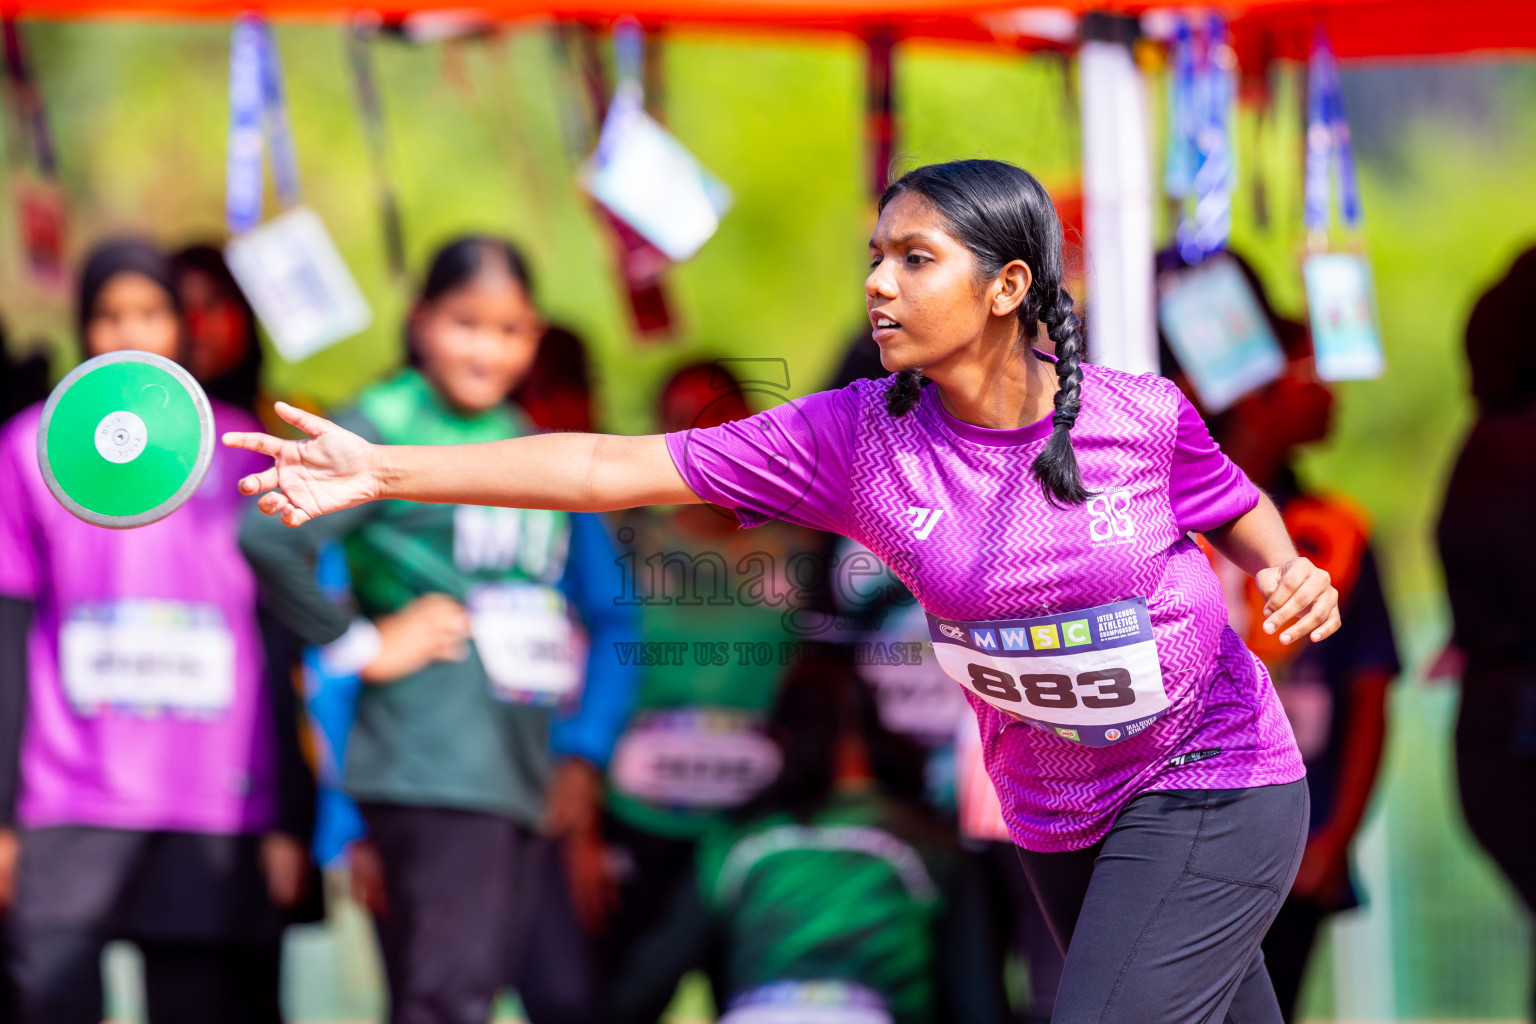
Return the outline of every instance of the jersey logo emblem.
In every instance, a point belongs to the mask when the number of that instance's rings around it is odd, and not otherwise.
[[[928,538],[944,510],[911,507],[905,513],[912,518],[912,527],[914,535],[918,540],[924,540]]]
[[[1130,490],[1123,489],[1094,495],[1089,501],[1086,507],[1090,517],[1090,538],[1095,544],[1124,542],[1135,535],[1134,523],[1128,514],[1131,497]]]

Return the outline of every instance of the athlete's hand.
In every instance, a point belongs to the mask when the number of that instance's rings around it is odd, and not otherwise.
[[[1260,570],[1254,577],[1256,585],[1266,600],[1264,631],[1270,635],[1282,630],[1279,638],[1282,644],[1289,644],[1306,634],[1312,642],[1321,641],[1336,631],[1340,625],[1338,606],[1339,596],[1328,573],[1314,565],[1308,558],[1297,556],[1277,566]]]
[[[247,495],[263,494],[257,505],[264,514],[278,516],[283,523],[293,528],[321,515],[359,505],[379,497],[377,447],[326,419],[279,401],[273,409],[284,420],[309,436],[301,441],[284,440],[262,433],[224,433],[223,444],[274,457],[274,467],[238,481],[240,493]]]
[[[374,684],[389,683],[419,671],[436,661],[463,661],[468,655],[467,642],[471,634],[469,615],[462,605],[448,596],[438,593],[430,593],[417,598],[396,612],[375,621],[380,637],[379,654],[359,673],[364,682]]]

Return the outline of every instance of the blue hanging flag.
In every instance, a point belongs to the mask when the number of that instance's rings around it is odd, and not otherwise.
[[[1327,236],[1331,219],[1333,172],[1337,169],[1341,221],[1347,230],[1353,231],[1359,228],[1362,217],[1356,168],[1344,105],[1337,61],[1325,29],[1319,26],[1313,38],[1308,69],[1308,114],[1304,209],[1305,226],[1310,235]]]
[[[1236,94],[1235,57],[1228,40],[1226,22],[1214,14],[1209,18],[1203,38],[1199,38],[1181,21],[1175,44],[1176,99],[1179,108],[1173,115],[1180,130],[1178,143],[1170,142],[1169,181],[1178,191],[1170,190],[1182,200],[1176,239],[1180,255],[1187,264],[1195,265],[1225,248],[1231,233],[1232,198],[1236,180],[1233,138],[1233,108]]]
[[[264,187],[264,147],[270,140],[274,183],[280,203],[286,208],[297,204],[299,196],[298,173],[282,86],[280,65],[270,27],[259,16],[247,15],[237,20],[232,33],[229,89],[230,113],[226,170],[226,222],[231,235],[240,236],[261,224]]]

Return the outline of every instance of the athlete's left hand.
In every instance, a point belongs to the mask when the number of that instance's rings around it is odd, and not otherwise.
[[[1330,575],[1303,556],[1297,556],[1277,566],[1262,569],[1254,577],[1257,587],[1266,600],[1264,630],[1269,635],[1280,631],[1281,644],[1289,644],[1306,634],[1312,642],[1321,641],[1339,629],[1338,592],[1332,585]]]

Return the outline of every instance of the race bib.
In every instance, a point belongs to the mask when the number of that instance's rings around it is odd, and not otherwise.
[[[1095,747],[1108,746],[1142,731],[1169,708],[1145,598],[1137,598],[1078,611],[1029,619],[962,622],[928,616],[934,650],[943,669],[953,679],[996,709],[1069,741]]]
[[[229,708],[235,693],[235,641],[217,608],[170,601],[127,600],[73,606],[60,632],[60,672],[65,693],[78,714],[93,716],[106,706],[126,707],[150,713],[168,711],[203,717],[216,716]]]
[[[720,1018],[719,1024],[892,1024],[893,1019],[879,994],[860,985],[835,981],[780,981],[750,990],[732,999],[726,1014]]]
[[[576,631],[568,613],[565,598],[558,589],[545,585],[521,583],[493,585],[476,589],[467,596],[473,641],[496,698],[515,703],[549,705],[558,704],[575,692],[581,680]]]
[[[688,809],[724,809],[742,806],[777,778],[783,760],[779,748],[763,733],[756,717],[732,711],[685,708],[640,714],[620,738],[614,752],[610,772],[615,789],[650,803]]]

